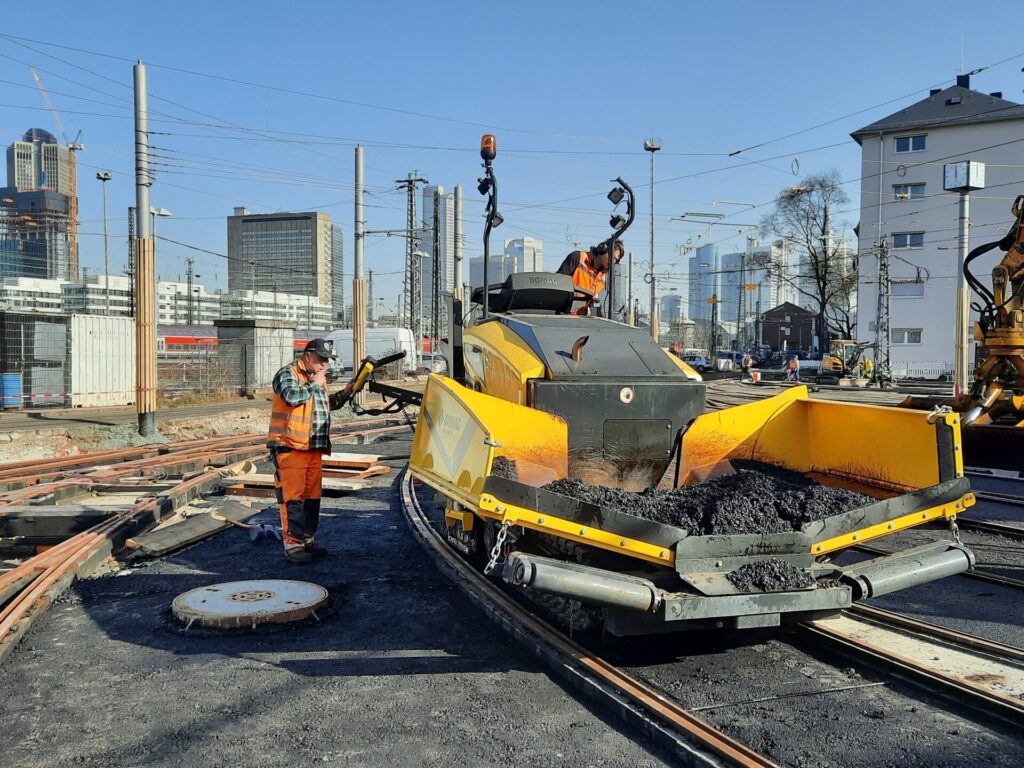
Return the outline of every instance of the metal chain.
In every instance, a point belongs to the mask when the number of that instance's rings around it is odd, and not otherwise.
[[[491,550],[489,560],[483,571],[485,575],[489,575],[497,565],[501,555],[501,551],[506,539],[511,523],[510,521],[504,521],[497,534],[495,542]]]
[[[959,528],[955,517],[949,517],[948,520],[949,528],[952,536],[957,544],[962,544]]]

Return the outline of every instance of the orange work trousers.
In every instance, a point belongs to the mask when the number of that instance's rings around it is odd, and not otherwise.
[[[272,458],[275,469],[275,487],[280,510],[283,538],[286,549],[313,538],[318,527],[322,490],[322,453],[318,451],[292,449],[285,451],[272,451]]]

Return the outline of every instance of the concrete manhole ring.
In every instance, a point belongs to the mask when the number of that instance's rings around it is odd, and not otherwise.
[[[267,579],[227,582],[194,589],[181,594],[172,601],[172,614],[189,626],[195,624],[210,627],[247,627],[267,623],[284,623],[303,620],[311,616],[318,619],[316,611],[326,606],[330,597],[327,590],[316,584],[293,580],[274,580]]]

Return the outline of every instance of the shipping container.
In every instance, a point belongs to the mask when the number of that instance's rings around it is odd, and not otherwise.
[[[221,379],[220,386],[235,388],[240,393],[250,395],[258,389],[270,386],[277,371],[294,360],[295,354],[293,343],[295,324],[264,320],[218,320],[214,322],[218,330],[217,356],[220,363]]]
[[[70,335],[71,343],[69,404],[74,407],[86,407],[126,405],[135,403],[135,320],[129,317],[77,314],[70,317]]]

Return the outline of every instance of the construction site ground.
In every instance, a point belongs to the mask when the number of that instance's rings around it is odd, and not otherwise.
[[[304,567],[284,562],[280,543],[233,527],[176,553],[77,582],[41,616],[0,667],[0,719],[5,725],[3,766],[434,766],[450,765],[659,766],[677,763],[599,707],[590,705],[566,688],[526,650],[466,602],[461,592],[432,564],[402,518],[396,480],[410,448],[411,433],[350,449],[385,456],[393,471],[359,492],[324,500],[320,539],[331,555]],[[989,727],[966,712],[862,667],[827,659],[773,632],[655,639],[618,649],[619,661],[689,706],[710,707],[703,717],[788,766],[1015,766],[1024,758],[1024,743],[1016,732]],[[170,615],[173,597],[192,588],[249,578],[308,580],[329,589],[333,607],[316,621],[244,631],[187,628]],[[1011,590],[955,578],[893,596],[881,604],[1019,645],[1019,597]],[[266,403],[159,426],[170,440],[264,429]],[[980,563],[1012,576],[1024,574],[1019,547],[996,540],[979,550]],[[713,382],[707,398],[730,399],[749,387],[734,381]],[[825,395],[869,402],[902,398],[886,392],[829,392]],[[264,510],[247,523],[277,523],[278,511],[268,498],[258,500]]]
[[[603,712],[591,710],[552,680],[521,647],[462,600],[460,593],[434,568],[410,533],[398,509],[394,471],[357,495],[325,500],[320,538],[332,554],[310,566],[286,564],[279,542],[262,539],[253,544],[245,531],[234,528],[171,556],[77,584],[42,617],[0,669],[0,719],[5,725],[4,766],[279,766],[283,765],[416,766],[482,765],[661,766],[663,759],[621,732]],[[284,578],[314,581],[330,590],[334,609],[318,621],[254,631],[187,630],[170,615],[171,600],[182,591],[216,582],[249,578]],[[364,450],[391,455],[408,453],[409,439],[374,444]],[[277,509],[270,507],[249,522],[274,522]]]

